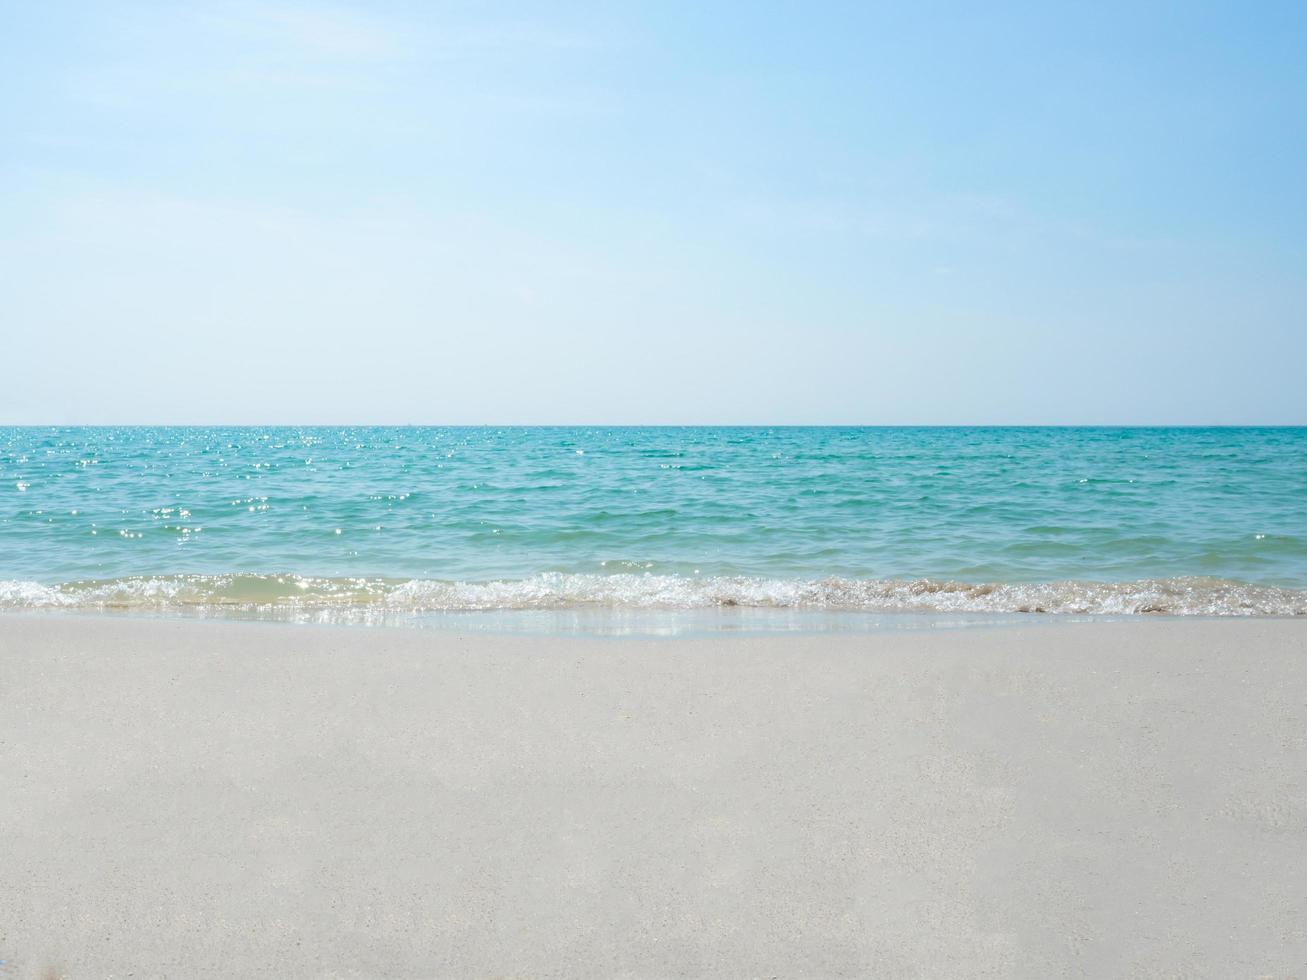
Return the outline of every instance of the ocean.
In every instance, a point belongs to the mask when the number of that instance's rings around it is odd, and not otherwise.
[[[1302,428],[136,427],[24,427],[0,429],[0,608],[171,611],[264,618],[354,621],[473,610],[670,610],[759,609],[851,613],[1307,615],[1307,429]]]

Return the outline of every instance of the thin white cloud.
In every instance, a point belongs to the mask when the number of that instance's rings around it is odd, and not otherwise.
[[[251,4],[216,12],[201,12],[196,15],[245,41],[282,49],[283,53],[308,59],[332,61],[373,61],[411,57],[440,60],[501,54],[520,55],[593,49],[600,46],[600,40],[592,34],[525,19],[489,20],[443,17],[431,11],[414,16],[383,15],[370,7],[320,4]]]
[[[335,61],[370,61],[392,57],[403,52],[405,34],[398,23],[357,9],[326,5],[273,5],[259,4],[214,11],[197,12],[195,16],[207,25],[241,41],[294,57]]]

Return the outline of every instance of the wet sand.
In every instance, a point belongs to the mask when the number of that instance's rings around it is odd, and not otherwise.
[[[1307,976],[1307,622],[1164,620],[865,634],[650,640],[470,635],[431,631],[49,616],[0,616],[0,977],[489,977],[794,977]]]

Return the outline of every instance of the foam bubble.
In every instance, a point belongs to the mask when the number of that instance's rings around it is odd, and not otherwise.
[[[1155,579],[1127,582],[970,583],[934,580],[887,580],[832,578],[813,580],[735,576],[686,576],[624,573],[608,575],[547,573],[523,579],[480,582],[311,577],[292,575],[194,575],[138,577],[47,585],[30,581],[0,581],[0,609],[238,610],[255,615],[365,608],[387,613],[496,610],[551,610],[580,608],[689,610],[728,607],[839,611],[948,613],[1147,614],[1227,616],[1307,616],[1307,591],[1202,578]]]

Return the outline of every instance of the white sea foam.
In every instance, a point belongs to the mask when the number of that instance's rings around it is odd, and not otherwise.
[[[1118,583],[1078,581],[989,584],[928,580],[800,579],[629,574],[602,575],[547,573],[519,580],[460,582],[366,578],[319,578],[290,575],[242,575],[138,577],[48,585],[30,581],[0,581],[0,608],[30,609],[239,611],[257,617],[360,609],[390,614],[450,611],[584,609],[681,610],[732,607],[858,612],[1107,614],[1111,615],[1156,614],[1226,616],[1307,616],[1307,591],[1202,578],[1156,579]]]

